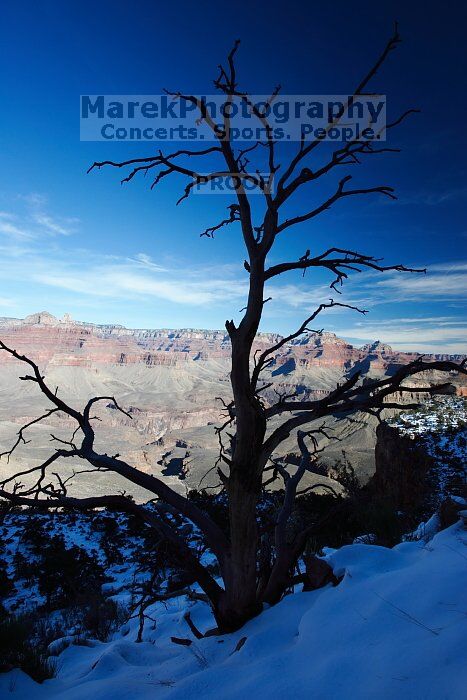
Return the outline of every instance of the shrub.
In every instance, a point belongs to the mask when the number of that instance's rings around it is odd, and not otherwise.
[[[76,601],[80,594],[87,594],[98,593],[106,579],[103,568],[99,563],[84,550],[74,545],[70,548],[66,547],[63,537],[59,536],[50,537],[43,549],[41,560],[37,566],[38,570],[37,574],[40,594],[46,596],[48,609],[64,607]]]
[[[9,596],[14,590],[14,586],[13,581],[9,577],[7,572],[6,567],[1,561],[0,564],[0,597],[3,598]]]
[[[13,563],[15,570],[15,574],[18,579],[24,579],[27,584],[31,585],[37,577],[37,562],[27,558],[21,551],[16,551],[13,558]]]
[[[0,672],[6,672],[18,667],[39,683],[55,676],[57,669],[57,661],[47,657],[46,650],[49,642],[48,638],[38,634],[33,621],[27,615],[9,615],[0,622]]]
[[[89,600],[84,608],[84,612],[82,622],[83,628],[87,631],[94,637],[103,642],[108,640],[111,634],[121,626],[127,620],[127,612],[126,607],[110,598],[106,598],[101,595],[94,595]]]

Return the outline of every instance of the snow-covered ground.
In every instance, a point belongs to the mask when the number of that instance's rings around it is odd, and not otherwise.
[[[392,549],[362,544],[349,545],[326,555],[337,573],[345,574],[339,586],[289,596],[234,634],[194,640],[183,617],[188,608],[201,631],[213,626],[208,606],[181,598],[157,604],[148,612],[158,621],[146,625],[143,643],[135,644],[137,620],[127,623],[108,643],[90,642],[88,646],[71,645],[58,656],[58,677],[38,685],[19,670],[0,675],[0,697],[21,700],[147,700],[155,698],[174,700],[208,699],[277,700],[287,697],[320,700],[459,700],[467,695],[467,600],[465,583],[467,571],[467,532],[459,523],[435,535],[431,541],[405,542]],[[173,644],[171,636],[192,638],[192,644],[186,647]]]
[[[139,565],[138,555],[145,547],[144,538],[128,531],[126,515],[99,511],[92,514],[74,513],[39,514],[15,513],[5,515],[0,530],[0,535],[3,540],[3,550],[0,555],[6,566],[6,571],[14,585],[13,590],[0,601],[9,613],[22,613],[36,609],[45,603],[45,597],[40,594],[36,581],[26,581],[15,574],[15,555],[20,553],[30,562],[34,562],[38,559],[25,536],[25,527],[30,526],[37,538],[36,547],[42,549],[41,542],[45,544],[48,537],[62,537],[67,550],[74,545],[93,557],[104,569],[109,582],[103,585],[103,589],[128,590],[134,582],[148,577],[149,573]],[[109,560],[113,552],[106,550],[106,545],[112,544],[118,534],[122,538],[118,545],[120,564]],[[102,522],[112,520],[115,524],[115,530],[110,535],[102,526]]]
[[[414,438],[429,433],[441,433],[452,432],[467,426],[467,401],[461,397],[444,397],[434,397],[420,405],[419,409],[402,412],[389,423],[393,426],[397,427],[402,434]]]

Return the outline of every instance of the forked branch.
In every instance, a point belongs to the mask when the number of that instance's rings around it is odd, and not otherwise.
[[[283,337],[276,343],[261,353],[255,361],[255,365],[252,374],[251,384],[253,389],[256,389],[257,384],[261,371],[266,368],[270,356],[277,352],[285,345],[306,332],[314,332],[308,326],[323,310],[336,307],[344,308],[354,310],[362,314],[366,314],[368,312],[352,305],[336,302],[332,299],[327,303],[323,303],[307,318],[295,332]]]

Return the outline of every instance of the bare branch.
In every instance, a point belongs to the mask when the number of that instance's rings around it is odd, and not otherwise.
[[[20,378],[24,381],[32,381],[38,384],[39,388],[49,400],[58,409],[69,415],[80,423],[83,419],[82,415],[77,411],[69,406],[62,400],[57,395],[56,391],[52,391],[46,384],[37,364],[29,358],[20,354],[7,346],[0,339],[0,350],[3,350],[19,361],[28,364],[33,370],[33,376],[29,375]]]
[[[60,449],[58,450],[43,462],[38,465],[16,473],[0,482],[0,486],[4,488],[5,486],[13,481],[17,482],[19,477],[26,476],[39,472],[40,476],[34,485],[25,491],[23,491],[23,495],[26,494],[34,493],[38,494],[41,489],[42,483],[45,478],[47,468],[56,461],[59,457],[67,457],[76,456],[76,451],[68,451]],[[21,488],[25,488],[22,485]]]
[[[325,309],[336,307],[351,309],[363,314],[367,314],[367,310],[362,310],[355,306],[350,305],[337,302],[331,299],[328,303],[322,303],[301,325],[297,330],[289,335],[282,338],[276,343],[261,353],[256,361],[252,375],[251,384],[253,388],[256,388],[260,373],[266,366],[266,362],[269,356],[279,350],[286,344],[309,330],[308,325]]]
[[[177,533],[175,529],[159,516],[155,510],[140,506],[127,497],[114,495],[84,498],[75,498],[58,494],[46,500],[38,500],[29,498],[0,489],[0,497],[5,499],[17,505],[31,506],[44,509],[59,508],[86,510],[97,508],[108,508],[119,511],[128,512],[136,515],[153,527],[174,545],[185,565],[196,574],[197,580],[208,595],[211,601],[216,601],[222,595],[222,590],[205,568],[204,568],[184,541]]]
[[[104,399],[112,401],[118,410],[128,416],[130,415],[119,407],[114,397],[96,397],[88,402],[82,413],[70,407],[62,400],[48,387],[37,366],[32,360],[7,347],[1,340],[0,347],[18,360],[29,365],[33,370],[35,376],[30,378],[37,383],[41,391],[58,409],[76,420],[84,435],[81,446],[76,450],[66,451],[58,450],[53,457],[43,465],[43,475],[37,490],[41,491],[41,484],[45,474],[45,468],[59,456],[75,456],[84,459],[94,467],[107,469],[119,474],[133,483],[156,494],[160,498],[177,509],[181,514],[190,519],[202,530],[214,552],[221,562],[229,549],[229,544],[222,530],[202,511],[191,501],[176,492],[161,480],[153,475],[147,474],[131,466],[122,460],[108,455],[99,453],[94,450],[94,431],[90,423],[89,413],[92,406],[98,401]]]
[[[202,237],[214,238],[214,233],[225,226],[237,221],[241,221],[239,214],[239,205],[233,204],[227,207],[230,211],[230,215],[228,219],[223,219],[220,223],[215,226],[209,227],[203,231],[199,236]]]
[[[300,186],[315,181],[330,172],[338,166],[342,166],[360,164],[360,156],[375,155],[385,153],[399,153],[401,149],[392,147],[376,147],[374,144],[378,138],[380,139],[384,132],[397,126],[410,114],[418,113],[421,110],[411,109],[405,111],[399,118],[381,128],[375,135],[375,141],[349,141],[342,147],[334,151],[329,161],[314,171],[304,166],[300,172],[286,187],[283,182],[279,183],[277,195],[274,200],[274,205],[276,209],[283,205]],[[340,118],[333,122],[332,127]]]
[[[89,416],[91,408],[95,403],[106,400],[107,401],[111,401],[115,408],[117,410],[126,416],[131,419],[133,418],[131,414],[120,407],[116,400],[114,396],[100,396],[92,398],[88,402],[84,410],[83,415],[86,422],[90,420]]]
[[[296,261],[286,262],[275,265],[265,271],[265,279],[267,280],[289,271],[298,270],[305,270],[311,268],[325,268],[335,275],[330,287],[338,291],[337,285],[342,286],[350,271],[359,272],[366,269],[382,272],[393,271],[399,271],[415,273],[426,273],[426,269],[414,268],[407,267],[401,264],[383,266],[380,259],[351,250],[342,249],[334,247],[315,257],[304,256]],[[329,257],[335,255],[337,257]]]
[[[399,35],[397,23],[395,23],[394,31],[379,57],[367,73],[356,87],[351,98],[345,105],[341,115],[336,117],[328,126],[325,131],[328,131],[340,122],[342,115],[356,96],[361,95],[369,83],[379,70],[392,50],[394,50],[401,40]],[[286,169],[280,179],[278,185],[278,196],[280,196],[286,182],[293,173],[302,160],[307,156],[324,141],[321,139],[316,139],[305,145],[304,139],[302,139],[299,150]],[[415,110],[410,110],[402,116],[405,116]]]
[[[314,466],[314,462],[305,441],[305,437],[308,436],[312,438],[315,457],[318,451],[317,448],[316,434],[323,434],[327,436],[323,426],[310,432],[297,431],[297,441],[301,454],[301,458],[299,466],[292,477],[279,463],[275,463],[276,468],[284,478],[285,490],[284,500],[276,521],[275,532],[275,542],[276,550],[280,551],[286,543],[286,527],[290,517],[297,492],[298,486],[307,471],[316,473]]]
[[[402,383],[405,379],[427,371],[456,372],[467,375],[466,363],[467,359],[458,364],[451,361],[441,361],[425,362],[422,357],[402,367],[391,377],[379,380],[368,380],[360,386],[355,387],[361,375],[357,372],[323,399],[312,401],[285,401],[276,404],[265,411],[267,418],[286,412],[292,412],[297,414],[286,421],[274,431],[264,443],[262,460],[263,469],[269,457],[279,444],[289,437],[292,431],[317,419],[327,416],[344,417],[356,412],[367,412],[375,409],[404,408],[416,408],[420,403],[409,404],[387,401],[386,398],[403,390]],[[444,385],[439,384],[432,387],[422,386],[418,388],[418,392],[430,394],[439,392]]]
[[[277,227],[277,234],[290,227],[311,219],[317,216],[329,208],[337,201],[349,196],[363,195],[375,193],[382,194],[394,200],[398,198],[394,195],[394,189],[386,185],[382,185],[369,188],[362,188],[350,190],[345,190],[346,183],[353,177],[348,175],[340,180],[335,193],[317,207],[306,213],[286,220]]]
[[[58,408],[54,408],[46,411],[44,414],[37,418],[32,420],[21,427],[17,434],[17,439],[12,448],[4,452],[0,453],[0,459],[5,456],[7,456],[7,462],[9,462],[11,456],[17,447],[21,444],[26,444],[31,441],[25,440],[24,436],[24,432],[30,427],[35,424],[39,423],[50,416],[60,410]]]

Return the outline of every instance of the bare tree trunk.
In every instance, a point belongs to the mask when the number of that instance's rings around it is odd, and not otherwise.
[[[261,610],[261,605],[256,598],[256,565],[258,541],[258,535],[256,519],[256,507],[259,497],[260,490],[253,484],[248,484],[234,476],[229,485],[229,514],[231,534],[231,550],[230,555],[224,566],[224,577],[225,593],[221,598],[216,614],[219,627],[225,631],[233,631],[240,628],[245,622],[258,614]]]
[[[256,517],[256,508],[261,495],[262,479],[260,459],[266,428],[266,421],[262,407],[251,386],[250,367],[250,356],[252,345],[258,329],[263,305],[264,264],[262,259],[255,259],[252,263],[247,311],[241,326],[231,332],[232,352],[231,381],[235,405],[236,427],[235,439],[232,443],[232,458],[227,486],[229,501],[230,553],[224,568],[225,595],[222,599],[218,622],[225,629],[237,629],[262,610],[257,598],[257,569],[258,531]]]

